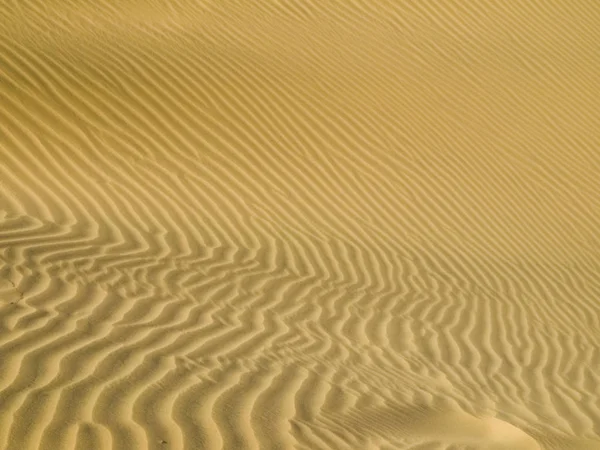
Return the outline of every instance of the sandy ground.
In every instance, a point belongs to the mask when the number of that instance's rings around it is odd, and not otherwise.
[[[0,2],[0,449],[241,449],[600,450],[600,2],[576,0],[547,2],[475,1],[375,1],[7,0]]]

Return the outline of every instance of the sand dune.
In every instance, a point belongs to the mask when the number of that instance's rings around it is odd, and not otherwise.
[[[0,449],[493,449],[600,449],[600,78],[600,2],[578,0],[567,2],[297,2],[222,2],[182,0],[71,1],[9,0],[0,4]]]

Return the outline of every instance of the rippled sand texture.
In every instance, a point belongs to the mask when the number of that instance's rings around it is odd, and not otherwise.
[[[387,449],[600,450],[600,2],[420,1],[301,1],[84,0],[4,0],[0,6],[0,449]]]

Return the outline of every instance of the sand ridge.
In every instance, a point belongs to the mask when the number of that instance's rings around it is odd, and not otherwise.
[[[13,449],[226,449],[259,448],[340,449],[600,449],[600,296],[599,265],[600,127],[599,82],[600,6],[594,1],[517,5],[507,2],[273,2],[28,0],[0,4],[0,448]]]

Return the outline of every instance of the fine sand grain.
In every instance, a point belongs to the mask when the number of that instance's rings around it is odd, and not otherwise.
[[[247,449],[600,450],[600,0],[537,1],[407,1],[5,0],[0,2],[0,448],[14,450]]]

